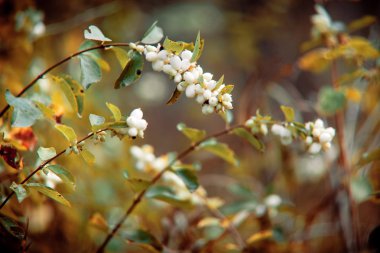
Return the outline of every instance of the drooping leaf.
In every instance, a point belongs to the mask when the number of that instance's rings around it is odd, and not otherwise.
[[[74,95],[76,104],[75,109],[76,107],[77,112],[79,117],[81,117],[83,111],[84,99],[84,90],[81,84],[77,81],[71,77],[67,75],[65,75],[61,77],[57,77],[62,79],[65,81],[65,85],[68,85],[72,91]]]
[[[84,38],[89,40],[100,41],[104,42],[107,41],[107,42],[112,40],[108,38],[104,36],[104,35],[99,28],[94,25],[90,25],[87,31],[87,28],[84,32]]]
[[[178,100],[180,97],[182,93],[183,92],[178,91],[180,90],[175,89],[172,95],[168,101],[166,103],[167,105],[171,105],[178,101]]]
[[[337,91],[330,87],[325,87],[320,90],[320,92],[318,98],[318,108],[320,109],[321,113],[323,113],[327,115],[332,115],[339,111],[339,110],[343,109],[346,103],[346,98],[344,92],[340,91]]]
[[[109,103],[107,102],[106,104],[108,108],[111,112],[115,121],[120,121],[122,115],[120,109],[115,105],[111,103]]]
[[[90,114],[89,117],[90,122],[91,126],[98,126],[104,123],[105,122],[105,118],[101,116],[93,114]]]
[[[197,142],[204,138],[206,136],[206,132],[205,130],[201,130],[194,128],[187,127],[184,123],[179,123],[177,126],[177,130],[181,132],[189,139],[193,142]]]
[[[377,148],[369,152],[364,153],[361,157],[357,165],[359,166],[363,166],[374,161],[380,160],[380,148]]]
[[[141,76],[143,68],[144,62],[144,60],[143,55],[138,52],[134,50],[129,50],[128,55],[129,60],[126,64],[122,72],[117,80],[116,79],[115,85],[115,89],[118,89],[122,87],[126,87],[137,81]]]
[[[185,208],[187,208],[191,206],[191,204],[190,200],[186,199],[182,199],[176,195],[174,191],[168,187],[160,185],[155,185],[157,186],[153,186],[148,189],[145,196],[148,198],[152,198],[163,201],[169,204],[180,207]]]
[[[92,166],[95,162],[95,157],[89,150],[85,149],[83,149],[80,153],[80,155],[86,163],[90,166]]]
[[[354,199],[357,203],[358,203],[362,202],[371,197],[372,189],[369,179],[365,177],[360,175],[352,179],[350,183],[351,192]]]
[[[76,144],[77,140],[77,137],[75,131],[70,127],[62,124],[59,124],[55,125],[55,128],[61,132],[70,143],[71,144]]]
[[[187,169],[176,169],[174,170],[173,170],[176,175],[180,177],[190,192],[194,192],[199,186],[199,184],[198,179],[193,170]]]
[[[10,189],[14,191],[16,195],[18,202],[20,203],[28,196],[28,192],[27,191],[22,184],[18,184],[14,182],[11,183]]]
[[[163,29],[160,27],[159,27],[156,25],[158,21],[155,21],[151,26],[144,34],[142,39],[141,42],[145,44],[153,44],[157,43],[162,40],[163,36]]]
[[[204,45],[204,41],[200,36],[200,32],[198,32],[193,52],[192,57],[190,61],[192,62],[196,62],[200,57],[202,53]]]
[[[89,88],[91,84],[96,83],[100,81],[102,76],[101,69],[99,65],[95,59],[88,54],[83,54],[79,56],[80,60],[81,74],[81,82],[83,86],[84,90]]]
[[[293,108],[291,107],[286,106],[282,105],[280,106],[282,107],[280,107],[284,115],[287,122],[291,122],[294,121],[295,117],[295,113]]]
[[[117,47],[112,47],[111,49],[115,54],[121,67],[124,68],[129,60],[128,53],[127,51],[121,48]]]
[[[227,144],[218,142],[215,138],[213,138],[203,142],[198,146],[202,149],[212,153],[218,156],[233,165],[236,166],[238,165],[238,161],[233,150],[230,149]]]
[[[42,161],[45,161],[50,159],[56,156],[56,151],[54,147],[45,148],[43,147],[39,147],[39,150],[38,148],[37,153],[39,157]]]
[[[64,198],[60,193],[53,189],[42,184],[36,183],[29,183],[24,186],[31,190],[35,190],[48,197],[64,205],[69,207],[71,206],[69,201]]]
[[[10,106],[14,107],[12,117],[12,127],[28,127],[33,125],[36,121],[37,120],[43,118],[43,114],[42,113],[35,104],[30,100],[26,98],[19,98],[12,95],[9,90],[6,90],[5,95],[6,100]]]
[[[137,230],[130,230],[126,231],[125,236],[126,237],[128,241],[145,244],[151,245],[154,249],[161,251],[163,248],[163,247],[159,241],[151,234],[147,231],[146,231],[139,229]]]
[[[142,179],[136,178],[128,178],[126,181],[129,186],[134,192],[138,193],[144,190],[149,187],[150,183],[150,181]]]
[[[13,145],[7,144],[1,144],[0,149],[0,155],[4,160],[7,164],[13,168],[18,169],[22,168],[22,157],[18,151]]]
[[[48,170],[49,170],[60,178],[63,182],[72,186],[73,187],[75,187],[75,179],[71,173],[62,166],[57,164],[55,165],[49,165],[44,168]]]
[[[249,142],[251,145],[259,151],[263,152],[265,148],[264,144],[251,133],[245,129],[243,128],[238,128],[233,130],[233,133],[238,136]]]

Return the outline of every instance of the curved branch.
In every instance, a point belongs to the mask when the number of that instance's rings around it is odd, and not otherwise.
[[[21,96],[35,84],[40,79],[45,75],[57,67],[73,58],[86,52],[95,50],[100,49],[106,49],[114,46],[116,47],[120,47],[129,46],[129,43],[111,43],[107,44],[103,44],[95,46],[85,49],[79,51],[63,59],[49,67],[39,74],[16,95],[16,97],[20,97]],[[8,103],[1,111],[0,114],[0,118],[7,112],[10,107]]]
[[[32,178],[36,173],[42,169],[51,162],[65,153],[66,149],[64,149],[58,153],[53,157],[45,161],[41,164],[26,177],[20,184],[22,185],[24,184]],[[82,140],[77,141],[76,145],[77,145],[83,142],[91,137],[96,133],[97,134],[101,132],[108,130],[106,129],[102,129],[95,132],[93,132],[81,139]],[[0,207],[1,210],[5,205],[11,198],[15,193],[13,190],[5,199],[1,204]]]
[[[96,252],[99,253],[103,253],[107,245],[110,241],[115,235],[125,221],[130,215],[142,200],[146,193],[148,189],[158,181],[166,171],[168,171],[174,163],[182,159],[192,152],[203,142],[209,139],[219,137],[228,134],[232,131],[237,128],[245,128],[245,125],[238,125],[231,127],[222,131],[205,137],[201,140],[193,144],[184,150],[171,162],[150,181],[148,187],[141,191],[137,196],[116,225],[110,232],[105,239]],[[232,233],[235,238],[234,238],[239,244],[244,243],[239,234]]]

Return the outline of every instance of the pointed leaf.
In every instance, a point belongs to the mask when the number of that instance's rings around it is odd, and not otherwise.
[[[85,90],[89,88],[91,84],[96,83],[100,81],[102,76],[100,67],[96,60],[88,54],[83,54],[79,56],[80,60],[81,74],[81,82]]]
[[[182,132],[185,136],[193,142],[197,142],[204,138],[206,135],[206,131],[188,127],[183,123],[179,123],[177,126],[178,131]]]
[[[194,47],[194,48],[191,60],[189,61],[194,62],[196,62],[200,57],[202,53],[204,44],[204,40],[200,38],[200,32],[198,32],[198,33]]]
[[[126,64],[122,72],[117,80],[116,79],[115,85],[115,89],[119,89],[119,88],[128,86],[137,81],[141,76],[143,68],[144,63],[144,59],[142,54],[133,50],[128,51],[128,56],[129,60]]]
[[[201,143],[199,147],[218,156],[233,165],[236,166],[238,165],[238,161],[235,156],[235,153],[231,150],[227,144],[221,143],[219,142],[214,138],[208,140]]]
[[[78,112],[78,107],[75,96],[74,92],[71,88],[69,84],[63,78],[55,76],[52,77],[53,81],[59,84],[60,88],[64,94],[70,105],[72,109],[76,112]]]
[[[246,140],[247,141],[255,148],[259,151],[263,152],[265,148],[263,143],[259,140],[251,133],[245,129],[243,128],[238,128],[233,130],[233,133],[238,136]]]
[[[198,179],[193,170],[187,169],[177,169],[172,171],[180,177],[190,192],[194,192],[199,186],[199,184]]]
[[[153,44],[157,43],[162,40],[163,36],[163,30],[162,28],[157,26],[157,21],[155,21],[152,25],[145,33],[142,38],[141,42],[145,44]]]
[[[115,105],[111,103],[109,103],[107,102],[106,104],[108,108],[111,112],[113,116],[115,121],[120,121],[122,115],[120,109]]]
[[[57,78],[61,78],[65,81],[65,85],[68,85],[72,91],[75,97],[77,112],[78,116],[81,117],[83,111],[84,99],[84,90],[81,84],[77,81],[71,77],[67,75],[60,77]]]
[[[176,89],[175,89],[172,95],[168,101],[166,103],[167,105],[171,105],[175,103],[180,97],[182,93],[182,92]]]
[[[376,17],[367,15],[368,16],[365,16],[353,21],[349,24],[348,23],[347,29],[350,33],[361,29],[371,25],[375,23],[376,21]]]
[[[22,184],[18,184],[14,182],[11,183],[10,189],[14,191],[16,195],[18,202],[20,203],[28,196],[28,192],[27,191]]]
[[[37,153],[39,157],[42,161],[45,161],[50,159],[56,156],[56,151],[54,147],[44,148],[45,147],[40,147],[37,151]]]
[[[175,194],[175,192],[168,187],[167,186],[155,185],[157,186],[153,186],[148,189],[145,196],[148,198],[152,198],[163,201],[169,204],[180,207],[187,208],[191,206],[191,202],[190,201],[186,199],[186,200],[182,199]]]
[[[290,107],[282,105],[280,106],[282,107],[280,107],[285,117],[287,122],[291,122],[294,121],[295,116],[294,109]]]
[[[88,31],[87,28],[84,32],[84,35],[85,39],[99,41],[105,42],[106,41],[110,41],[112,40],[104,36],[100,29],[94,25],[90,25],[92,26],[89,26]]]
[[[77,137],[74,130],[70,127],[62,124],[58,124],[54,126],[56,127],[55,128],[60,131],[71,144],[76,144],[77,140]]]
[[[134,192],[138,193],[144,190],[149,187],[150,183],[150,181],[145,180],[137,178],[128,178],[126,181],[129,186]]]
[[[25,237],[25,231],[23,227],[15,220],[3,214],[0,214],[0,226],[1,236],[2,234],[0,241],[1,245],[6,245],[3,243],[7,243],[8,249],[9,249],[14,246],[15,248],[13,252],[17,252],[22,242],[22,241]]]
[[[25,186],[29,189],[33,189],[50,198],[64,205],[69,207],[71,206],[69,201],[68,201],[58,192],[53,189],[42,184],[36,183],[29,183]]]
[[[91,126],[97,126],[103,124],[105,122],[105,118],[101,116],[93,114],[90,114],[89,117],[90,122]]]
[[[106,220],[99,212],[95,213],[90,217],[89,222],[92,225],[96,227],[102,231],[108,233],[109,229],[109,226]]]
[[[70,185],[74,187],[75,185],[75,179],[71,173],[62,166],[60,165],[49,165],[44,168],[49,170],[55,174],[65,183]]]
[[[25,127],[32,126],[35,122],[37,120],[43,118],[43,114],[42,113],[34,103],[30,100],[26,98],[19,98],[12,95],[9,90],[6,90],[5,95],[6,100],[10,106],[14,108],[12,116],[12,127]]]

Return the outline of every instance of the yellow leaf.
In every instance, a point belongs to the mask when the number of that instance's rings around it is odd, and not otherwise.
[[[54,126],[56,127],[55,128],[60,131],[71,144],[76,144],[77,140],[77,137],[74,130],[70,127],[62,124],[58,124]]]
[[[106,220],[105,219],[100,213],[96,212],[90,218],[89,223],[92,225],[105,232],[108,232],[109,228],[109,227]]]
[[[120,121],[122,114],[121,116],[121,112],[119,108],[115,105],[111,103],[109,103],[107,102],[106,104],[108,108],[111,112],[113,116],[115,121]]]
[[[326,69],[329,65],[331,61],[325,56],[329,53],[329,49],[315,49],[303,55],[298,61],[298,66],[303,70],[314,72],[321,72]]]
[[[252,244],[257,242],[260,241],[271,238],[273,236],[273,232],[270,230],[266,230],[259,232],[252,235],[247,239],[247,244]]]
[[[353,88],[349,87],[344,90],[344,91],[346,98],[351,101],[356,103],[360,102],[362,94],[361,95],[361,91],[356,88]]]

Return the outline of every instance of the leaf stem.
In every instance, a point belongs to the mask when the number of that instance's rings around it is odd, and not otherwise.
[[[110,241],[115,235],[118,231],[122,225],[134,210],[142,200],[148,189],[156,183],[162,176],[165,172],[169,170],[174,163],[182,159],[192,152],[195,151],[198,146],[203,142],[212,138],[216,138],[228,134],[237,128],[245,128],[245,125],[236,125],[222,131],[205,137],[201,140],[193,144],[178,154],[176,158],[172,161],[150,181],[148,187],[141,191],[135,198],[124,214],[113,229],[109,232],[102,244],[99,247],[96,252],[99,253],[103,253],[107,245]],[[244,242],[238,233],[232,233],[239,246],[242,242],[244,247]]]
[[[26,183],[30,179],[39,171],[42,169],[51,162],[65,153],[66,149],[64,149],[58,153],[53,157],[47,160],[42,163],[25,178],[20,184],[22,185]],[[95,132],[93,132],[89,134],[80,140],[75,144],[77,145],[92,137],[95,133],[97,134],[104,131],[109,130],[107,129],[102,129]],[[12,192],[8,194],[8,195],[2,203],[1,202],[0,209],[2,209],[5,205],[11,198],[15,193],[13,190]]]
[[[16,97],[20,97],[21,96],[27,91],[40,79],[48,73],[57,67],[68,61],[73,58],[86,52],[95,50],[100,49],[106,49],[112,47],[122,47],[129,46],[129,43],[110,43],[106,44],[103,44],[84,49],[72,54],[52,65],[40,73],[16,95]],[[0,114],[0,118],[9,110],[10,106],[9,104],[5,104],[7,105],[1,110]]]

